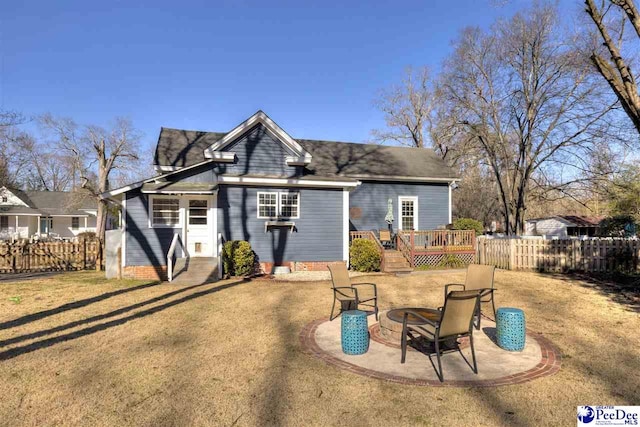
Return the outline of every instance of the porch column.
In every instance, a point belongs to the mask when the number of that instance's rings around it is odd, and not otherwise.
[[[88,226],[87,226],[88,224],[88,219],[85,215],[84,220],[84,230],[86,233]]]
[[[15,234],[16,234],[18,239],[20,238],[19,229],[18,230],[19,222],[19,216],[17,215],[15,215]]]
[[[349,191],[346,187],[343,190],[343,259],[347,264],[347,268],[349,264]]]

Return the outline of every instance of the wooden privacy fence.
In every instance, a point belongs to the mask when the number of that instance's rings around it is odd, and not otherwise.
[[[496,239],[479,238],[477,246],[477,259],[480,264],[494,265],[499,268],[514,270],[532,270],[544,272],[561,272],[572,271],[595,272],[610,272],[615,271],[634,272],[639,271],[640,245],[640,240],[632,239],[608,239],[604,238],[583,240],[563,239],[552,240],[546,239],[524,239],[518,238]]]
[[[0,273],[32,272],[39,271],[56,271],[79,270],[95,268],[98,245],[97,241],[84,240],[79,242],[64,242],[8,243],[4,242],[0,243]]]

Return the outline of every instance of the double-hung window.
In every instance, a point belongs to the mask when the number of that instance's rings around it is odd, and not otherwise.
[[[7,216],[0,216],[0,231],[4,231],[8,230],[9,226],[9,217]]]
[[[180,226],[180,204],[178,198],[173,198],[157,197],[151,197],[151,225],[154,227],[176,227]]]
[[[79,217],[72,217],[71,220],[71,226],[72,230],[78,230],[79,228]]]
[[[258,210],[257,214],[258,218],[269,219],[279,218],[290,219],[295,219],[300,217],[300,194],[297,192],[258,192],[257,199],[258,206],[257,209]]]

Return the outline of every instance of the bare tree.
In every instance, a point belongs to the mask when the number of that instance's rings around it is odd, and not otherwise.
[[[435,98],[434,92],[432,87],[431,74],[427,66],[416,69],[407,66],[404,76],[400,85],[393,85],[388,89],[382,90],[373,104],[384,114],[386,129],[372,131],[374,138],[380,142],[394,142],[407,146],[422,148],[431,146],[430,133],[432,129]]]
[[[592,142],[598,136],[600,120],[612,107],[603,104],[604,97],[591,79],[590,67],[566,41],[572,39],[558,27],[555,7],[535,4],[531,9],[516,15],[508,21],[496,23],[488,32],[474,27],[464,30],[455,45],[455,51],[447,61],[439,85],[442,95],[444,114],[452,120],[451,126],[457,136],[451,140],[452,147],[463,144],[464,150],[479,158],[493,175],[507,234],[523,232],[525,214],[533,178],[541,174],[550,175],[551,171],[561,172],[564,179],[578,175],[580,168],[579,161],[588,155]]]
[[[599,8],[593,0],[585,0],[587,13],[597,28],[598,38],[601,42],[601,46],[597,46],[591,51],[590,59],[600,75],[605,79],[638,132],[640,132],[640,97],[635,75],[632,69],[634,58],[630,55],[625,56],[623,52],[624,30],[626,22],[631,25],[637,37],[640,37],[640,15],[633,0],[601,0]]]
[[[130,120],[118,117],[110,129],[106,129],[93,125],[80,127],[71,119],[55,118],[47,114],[40,119],[43,126],[55,135],[58,148],[69,155],[73,159],[72,163],[78,172],[81,183],[81,187],[93,194],[96,199],[98,207],[96,233],[102,251],[106,228],[107,202],[98,196],[110,189],[110,180],[120,170],[135,170],[139,157],[139,144],[141,135],[133,126]],[[96,268],[100,268],[99,262]]]

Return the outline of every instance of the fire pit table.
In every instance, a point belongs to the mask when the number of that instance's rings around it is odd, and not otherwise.
[[[441,317],[441,311],[436,309],[413,307],[408,307],[404,308],[393,309],[380,313],[379,319],[380,335],[384,340],[396,345],[400,345],[402,334],[402,329],[404,314],[407,311],[413,311],[426,318],[435,322],[439,321]],[[424,325],[425,321],[410,313],[406,322],[411,325]],[[457,345],[456,338],[443,341],[443,349],[455,348]],[[426,340],[420,340],[423,347],[426,346],[432,349],[432,343]]]

